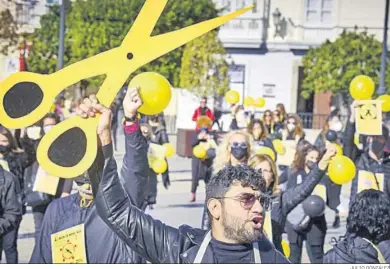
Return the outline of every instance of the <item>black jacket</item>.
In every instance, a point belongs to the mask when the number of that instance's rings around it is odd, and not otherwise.
[[[53,263],[52,254],[51,235],[61,231],[81,224],[85,224],[85,238],[87,262],[92,264],[99,263],[141,263],[140,257],[133,252],[102,220],[97,213],[95,205],[92,205],[88,208],[80,208],[80,194],[74,194],[67,197],[51,202],[46,211],[43,220],[40,234],[34,248],[30,263],[42,263],[44,264]]]
[[[309,174],[306,179],[304,184],[299,184],[295,185],[283,192],[282,192],[274,199],[272,207],[271,216],[272,222],[273,242],[278,250],[282,251],[281,240],[282,242],[282,234],[283,234],[287,219],[287,215],[298,205],[311,195],[316,185],[320,182],[324,175],[325,171],[320,170],[317,165]]]
[[[357,193],[358,187],[358,172],[361,170],[367,171],[373,173],[384,173],[384,187],[383,191],[390,197],[390,158],[386,158],[379,162],[371,158],[369,154],[367,148],[358,159],[358,150],[355,144],[354,144],[355,124],[348,122],[344,136],[344,154],[348,157],[355,162],[357,172],[355,177],[352,182],[351,186],[350,199],[350,208],[354,201]]]
[[[360,237],[356,237],[351,235],[347,235],[347,238],[342,240],[336,244],[333,248],[326,253],[323,259],[323,264],[375,264],[379,263],[378,258],[378,253],[371,244],[366,241]],[[388,264],[390,262],[390,241],[382,241],[377,247]]]
[[[21,220],[22,212],[21,204],[18,198],[17,192],[20,187],[18,185],[18,181],[15,176],[10,173],[6,171],[0,166],[0,237],[15,228],[20,221]]]
[[[112,153],[112,145],[107,145],[104,150],[105,152],[105,162],[100,184],[96,196],[96,205],[99,215],[121,238],[125,242],[134,250],[147,260],[153,263],[192,263],[199,247],[205,235],[206,231],[192,228],[184,225],[177,229],[166,225],[146,214],[134,206],[134,200],[126,195],[123,188],[120,183],[116,163]],[[142,174],[146,174],[148,169],[148,164],[146,156],[147,145],[142,138],[141,132],[139,130],[131,135],[134,142],[133,147],[139,150],[127,151],[127,158],[135,161],[133,167],[137,167]],[[288,262],[279,252],[275,250],[272,244],[265,237],[259,242],[261,257],[263,263],[277,263]],[[208,247],[203,259],[203,263],[214,263],[214,258],[212,249]],[[121,173],[125,177],[124,181],[129,182],[139,175],[131,173],[130,168],[128,173]],[[95,190],[97,182],[93,180]],[[136,159],[135,156],[143,156]]]

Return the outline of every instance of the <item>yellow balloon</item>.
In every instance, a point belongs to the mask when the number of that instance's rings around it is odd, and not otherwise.
[[[168,106],[171,99],[171,86],[167,79],[161,75],[157,73],[151,72],[146,72],[138,75],[132,79],[129,85],[129,88],[140,87],[139,92],[143,102],[143,105],[139,108],[139,112],[146,115],[155,115],[161,113]]]
[[[356,175],[356,168],[354,162],[346,156],[342,156],[338,155],[340,156],[335,156],[331,161],[328,167],[328,174],[330,179],[335,183],[339,185],[345,184],[346,183],[352,180]]]
[[[165,160],[163,159],[156,159],[158,160],[154,160],[152,164],[152,169],[156,174],[160,174],[164,173],[167,169],[167,164]]]
[[[342,156],[343,154],[343,150],[340,144],[336,143],[333,143],[333,144],[336,148],[336,156]]]
[[[201,159],[205,158],[207,154],[206,150],[202,146],[198,145],[193,148],[193,154],[196,158]]]
[[[274,161],[275,161],[275,157],[276,157],[274,152],[271,148],[267,147],[261,147],[257,149],[256,150],[256,154],[263,155],[267,155]]]
[[[274,148],[277,153],[277,154],[281,155],[285,155],[286,151],[285,147],[282,142],[281,140],[277,139],[276,139],[272,141],[273,145]]]
[[[282,240],[282,243],[281,241],[283,251],[286,257],[289,258],[290,254],[290,249],[289,244],[286,240]]]
[[[382,111],[385,112],[390,112],[390,95],[382,95],[378,97],[377,100],[381,100],[385,102],[382,103]]]
[[[249,97],[245,97],[244,104],[244,105],[249,107],[254,106],[255,102],[255,100],[251,97],[247,96]]]
[[[367,76],[363,75],[359,75],[352,80],[350,84],[350,93],[353,99],[358,100],[370,100],[375,90],[375,84],[371,78]]]
[[[264,98],[260,97],[255,100],[255,105],[257,108],[261,108],[265,106],[265,102],[266,103]]]
[[[240,96],[238,92],[233,90],[228,91],[225,95],[225,99],[228,104],[237,104],[239,102]]]
[[[175,153],[173,145],[168,143],[166,143],[163,145],[165,149],[165,156],[168,158],[172,157]]]

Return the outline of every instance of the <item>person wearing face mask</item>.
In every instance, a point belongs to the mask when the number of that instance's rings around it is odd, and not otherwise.
[[[231,112],[232,120],[230,126],[230,131],[239,130],[246,132],[248,131],[248,127],[251,122],[254,118],[254,111],[248,112],[245,111],[244,106],[240,105],[232,105]]]
[[[73,181],[62,179],[63,178],[58,179],[58,185],[54,195],[40,192],[34,190],[34,185],[39,176],[45,176],[45,174],[36,160],[35,162],[24,170],[24,180],[25,206],[29,206],[32,208],[35,230],[35,241],[38,238],[41,228],[42,221],[46,210],[48,206],[54,199],[69,196],[72,190]],[[27,131],[27,139],[31,140],[31,143],[37,148],[41,138],[53,128],[59,122],[59,118],[53,113],[48,113],[41,121],[38,126],[33,126],[33,133],[30,128]],[[39,130],[34,128],[39,127]]]
[[[132,142],[131,147],[127,148],[122,172],[118,174],[115,160],[113,156],[109,118],[110,111],[95,100],[85,104],[82,115],[88,118],[90,110],[93,118],[97,113],[101,114],[98,127],[99,149],[103,154],[104,163],[100,162],[96,167],[101,171],[99,178],[91,178],[93,192],[96,202],[97,211],[100,217],[123,241],[127,245],[146,260],[152,263],[176,263],[180,264],[197,263],[261,263],[265,264],[274,263],[288,263],[287,259],[279,252],[273,246],[262,233],[262,227],[265,210],[269,209],[269,197],[263,195],[265,183],[258,171],[247,166],[227,166],[212,177],[206,188],[206,200],[208,211],[212,220],[212,227],[210,231],[205,231],[184,225],[177,229],[166,225],[146,214],[138,208],[133,198],[127,194],[127,186],[133,181],[144,183],[144,176],[149,168],[147,157],[147,143],[142,135],[137,121],[129,123],[127,140]],[[143,104],[139,96],[135,101],[131,111],[136,115],[138,108]]]
[[[307,177],[305,184],[299,184],[282,192],[278,186],[278,176],[275,162],[268,155],[255,155],[250,158],[247,165],[260,170],[266,182],[267,192],[265,193],[274,198],[273,199],[271,210],[272,237],[274,245],[279,251],[283,252],[282,245],[281,243],[288,214],[297,206],[310,196],[316,186],[321,180],[327,168],[330,159],[335,155],[336,151],[334,147],[329,147],[326,153],[317,165],[314,166]]]
[[[192,156],[192,180],[190,198],[190,202],[196,202],[196,192],[200,179],[203,179],[206,184],[211,177],[212,171],[212,166],[215,155],[216,138],[214,132],[209,131],[209,126],[201,126],[199,131],[194,133],[191,138],[191,147],[193,148],[201,144],[206,144],[211,145],[207,151],[206,157],[202,160]]]
[[[306,241],[306,247],[311,263],[322,263],[324,252],[324,244],[327,227],[324,211],[321,211],[318,215],[314,216],[307,215],[304,207],[306,200],[310,198],[315,192],[312,192],[305,201],[298,205],[288,214],[287,218],[286,229],[291,250],[290,261],[296,264],[301,263],[303,242]],[[295,188],[300,185],[305,185],[310,184],[309,177],[310,174],[317,165],[319,157],[319,151],[316,147],[309,145],[301,151],[298,151],[295,156],[290,176],[288,180],[287,190]],[[335,153],[335,149],[333,149],[333,155],[327,157],[328,162]],[[320,198],[321,202],[325,210],[325,201]],[[321,176],[316,183],[318,183],[322,178]],[[323,176],[325,172],[324,168],[322,175]],[[313,189],[317,186],[314,184]]]
[[[73,179],[76,183],[78,192],[67,197],[53,201],[46,210],[42,225],[42,229],[29,263],[53,263],[52,254],[51,235],[78,225],[84,224],[85,244],[85,251],[87,258],[87,263],[93,264],[138,263],[145,263],[144,259],[132,251],[130,247],[99,217],[93,192],[97,193],[97,188],[93,186],[92,182],[100,182],[106,154],[113,154],[113,148],[103,148],[99,147],[96,159],[90,169],[81,176]],[[127,90],[123,103],[125,119],[123,126],[125,133],[126,154],[123,161],[123,165],[120,173],[123,177],[119,183],[127,198],[131,200],[135,207],[140,208],[144,205],[147,186],[147,169],[142,169],[148,167],[147,152],[147,141],[142,135],[140,129],[136,129],[136,136],[134,136],[134,123],[138,126],[137,109],[142,104],[137,88],[132,88]],[[96,96],[91,96],[80,105],[77,111],[77,115],[86,119],[90,115],[95,116],[96,111],[102,114],[100,118],[109,125],[111,120],[111,110],[98,104]],[[99,138],[104,139],[106,132],[101,132]],[[106,137],[111,141],[111,129]],[[143,160],[142,165],[138,164],[139,160]],[[100,140],[100,142],[106,143],[106,141]],[[139,148],[140,143],[144,146]]]
[[[253,137],[254,141],[255,150],[262,147],[267,147],[271,149],[274,153],[276,158],[277,155],[272,142],[269,138],[269,134],[265,125],[261,120],[253,120],[250,125],[249,128],[249,133],[251,133]]]
[[[342,135],[343,125],[337,110],[333,110],[327,121],[324,126],[321,132],[318,136],[316,140],[314,145],[319,149],[322,154],[325,150],[327,144],[332,143],[336,143],[342,145],[342,140],[341,142]],[[341,192],[341,185],[336,184],[331,181],[327,175],[324,176],[324,181],[327,187],[327,206],[335,212],[335,219],[333,223],[333,228],[340,228],[340,216],[339,214],[341,206],[340,196]]]
[[[23,151],[17,149],[15,140],[9,130],[4,127],[0,126],[0,165],[5,170],[13,174],[18,181],[17,188],[17,197],[20,204],[22,213],[25,214],[26,210],[23,206],[24,196],[24,184],[23,175],[26,168],[36,160],[36,156],[35,149],[32,143],[26,139],[21,139],[21,143],[23,147]],[[0,246],[0,251],[4,250],[7,262],[15,264],[18,263],[17,241],[19,226],[22,218],[20,218],[13,229],[2,235],[2,246]]]
[[[376,188],[382,191],[386,194],[390,196],[390,149],[385,146],[390,143],[389,134],[389,130],[384,126],[382,126],[382,135],[376,136],[367,136],[367,145],[360,157],[361,158],[357,158],[359,151],[354,142],[355,126],[355,116],[356,118],[355,110],[358,104],[356,101],[351,104],[351,114],[345,130],[343,142],[344,142],[344,155],[348,157],[355,162],[357,172],[355,177],[352,181],[351,187],[349,208],[351,208],[353,201],[354,201],[359,188],[359,174],[366,172],[373,174],[376,182]],[[383,185],[380,180],[383,176]]]

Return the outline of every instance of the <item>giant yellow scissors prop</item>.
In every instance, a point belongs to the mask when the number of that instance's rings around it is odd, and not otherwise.
[[[13,74],[0,84],[0,123],[9,128],[23,128],[33,124],[43,117],[49,111],[56,96],[65,88],[76,83],[81,80],[104,74],[107,75],[97,94],[98,101],[107,107],[109,107],[126,80],[137,69],[159,57],[216,28],[230,20],[250,10],[252,6],[235,12],[168,33],[155,36],[150,36],[168,0],[146,0],[144,5],[136,20],[120,46],[87,59],[73,64],[61,70],[49,75],[44,75],[26,72]],[[37,155],[38,161],[43,169],[52,175],[64,178],[71,178],[81,175],[92,165],[97,153],[97,137],[96,133],[99,117],[84,119],[77,117],[73,117],[55,126],[42,140],[39,146]]]

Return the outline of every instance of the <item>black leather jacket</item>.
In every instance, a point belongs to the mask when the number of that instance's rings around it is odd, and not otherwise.
[[[136,207],[132,198],[128,196],[121,185],[117,170],[116,162],[113,156],[112,145],[108,145],[103,148],[105,160],[103,171],[96,195],[96,207],[99,215],[123,241],[144,258],[152,263],[192,263],[202,242],[205,235],[206,231],[194,228],[184,225],[177,229],[166,225],[146,214]],[[129,140],[134,142],[132,146],[134,150],[128,151],[126,157],[132,162],[131,169],[126,170],[122,169],[121,175],[124,182],[129,182],[141,174],[146,175],[149,168],[146,156],[147,146],[146,142],[143,138],[139,128],[134,134],[127,134]],[[263,263],[288,263],[288,261],[280,252],[276,251],[273,245],[264,237],[259,243],[260,256]],[[209,245],[201,263],[214,263],[214,256],[212,250]],[[96,186],[92,189],[97,189],[98,182],[95,180],[91,183]],[[135,167],[139,173],[133,172]]]

